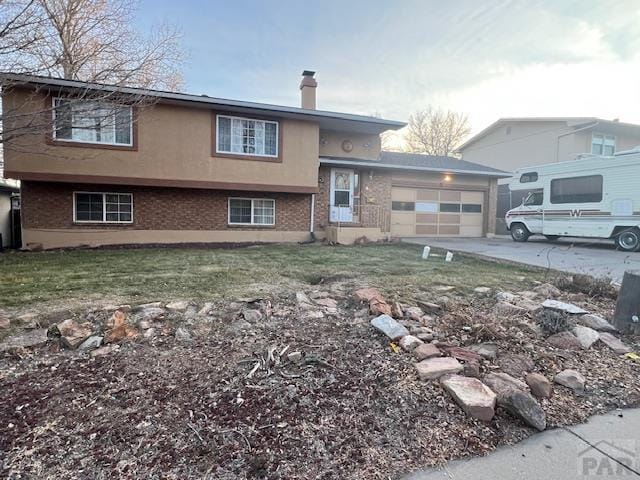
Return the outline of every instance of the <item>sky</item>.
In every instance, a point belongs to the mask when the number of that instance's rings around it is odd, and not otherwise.
[[[318,109],[380,116],[405,121],[412,112],[430,105],[467,114],[474,134],[501,117],[544,116],[594,116],[640,124],[640,0],[294,0],[241,0],[209,1],[141,0],[141,28],[167,20],[181,26],[187,57],[184,67],[185,92],[221,97],[296,106],[300,105],[299,83],[302,70],[316,70]]]

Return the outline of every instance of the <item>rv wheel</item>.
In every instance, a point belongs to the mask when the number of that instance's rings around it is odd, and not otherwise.
[[[640,250],[640,231],[636,228],[631,228],[633,229],[626,230],[620,233],[615,239],[616,246],[621,250],[629,252],[632,252]]]
[[[524,224],[519,223],[511,224],[510,232],[513,240],[517,242],[526,242],[531,235],[529,231]]]

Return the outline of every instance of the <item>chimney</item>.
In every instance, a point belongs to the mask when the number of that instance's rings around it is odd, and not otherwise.
[[[315,72],[313,71],[306,70],[302,72],[302,79],[300,84],[301,96],[301,107],[305,109],[316,109],[316,92],[317,82],[314,77]]]

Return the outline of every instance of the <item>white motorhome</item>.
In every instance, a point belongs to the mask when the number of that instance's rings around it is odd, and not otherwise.
[[[514,241],[526,242],[531,235],[542,234],[552,241],[564,236],[613,239],[619,249],[627,251],[640,251],[640,148],[610,156],[590,155],[571,161],[518,169],[509,185],[511,191],[528,192],[520,206],[506,212],[506,223]]]

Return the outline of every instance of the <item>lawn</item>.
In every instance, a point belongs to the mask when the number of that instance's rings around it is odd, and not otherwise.
[[[384,292],[403,299],[439,285],[456,285],[458,294],[470,293],[478,285],[521,290],[534,281],[543,279],[543,270],[487,261],[470,256],[456,255],[452,263],[445,263],[441,255],[422,261],[420,246],[398,244],[343,247],[297,245],[268,245],[235,249],[213,248],[154,248],[60,251],[32,253],[17,253],[0,255],[0,308],[23,308],[32,305],[71,306],[75,304],[115,302],[137,303],[158,300],[219,300],[279,292],[339,281],[380,287]]]

